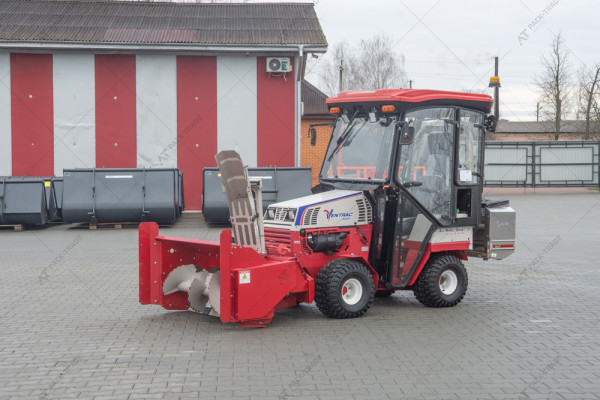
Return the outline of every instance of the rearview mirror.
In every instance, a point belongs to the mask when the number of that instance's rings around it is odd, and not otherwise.
[[[311,147],[316,145],[317,137],[317,132],[316,127],[320,127],[324,126],[333,127],[333,123],[322,123],[320,124],[313,124],[309,125],[309,129],[307,137],[310,139],[310,143]]]
[[[485,120],[485,127],[486,131],[491,132],[495,132],[498,121],[497,117],[495,115],[491,114],[490,115],[486,115]]]
[[[406,125],[402,127],[400,134],[400,143],[403,144],[407,145],[412,143],[414,135],[414,128],[415,127]]]

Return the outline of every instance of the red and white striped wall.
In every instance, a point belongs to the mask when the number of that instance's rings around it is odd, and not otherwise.
[[[216,166],[214,155],[221,149],[236,149],[249,166],[293,166],[295,158],[295,76],[281,77],[269,76],[265,69],[266,58],[241,55],[205,56],[182,56],[166,54],[99,54],[68,52],[41,54],[0,52],[0,176],[61,176],[63,168],[109,167],[114,168],[153,167],[179,167],[184,173],[184,190],[187,209],[199,209],[201,205],[203,167]]]

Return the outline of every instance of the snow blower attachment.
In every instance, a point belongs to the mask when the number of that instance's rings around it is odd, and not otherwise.
[[[264,235],[262,225],[262,215],[261,182],[257,181],[250,183],[247,177],[247,170],[244,166],[238,153],[234,151],[222,151],[215,156],[220,169],[223,188],[231,213],[231,221],[236,242],[243,246],[248,246],[260,253],[264,253]],[[198,266],[192,265],[183,265],[172,270],[167,276],[163,285],[163,295],[169,295],[179,291],[188,293],[188,300],[189,310],[219,317],[220,311],[220,272],[218,268],[214,267],[209,271]],[[239,279],[248,279],[250,273],[243,277]]]
[[[224,192],[230,209],[232,229],[222,231],[219,242],[175,238],[160,236],[156,223],[142,223],[139,229],[139,295],[141,304],[155,304],[171,310],[189,310],[218,317],[224,322],[233,322],[246,327],[263,327],[271,321],[276,310],[314,301],[322,313],[331,318],[350,318],[362,316],[373,303],[373,298],[389,296],[398,290],[412,290],[419,302],[428,307],[449,307],[460,303],[467,290],[467,271],[462,262],[470,257],[500,260],[514,253],[516,213],[506,202],[482,199],[485,129],[492,102],[488,95],[406,89],[369,92],[345,92],[327,101],[330,112],[337,117],[314,195],[269,205],[263,217],[260,180],[251,182],[239,155],[234,151],[223,151],[216,155]]]
[[[313,302],[308,286],[312,279],[304,277],[304,272],[295,261],[289,258],[272,259],[265,254],[262,221],[262,205],[260,195],[260,181],[249,182],[246,171],[238,154],[234,151],[221,151],[216,157],[221,173],[224,191],[231,211],[232,231],[226,229],[221,233],[220,242],[170,238],[158,235],[158,226],[153,223],[142,223],[139,230],[140,262],[140,303],[145,304],[158,304],[168,309],[193,311],[220,317],[223,322],[235,322],[243,326],[265,326],[272,318],[275,310],[302,301]]]

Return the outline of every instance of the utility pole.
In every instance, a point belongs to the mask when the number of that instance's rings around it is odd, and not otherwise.
[[[494,88],[494,114],[498,122],[500,117],[499,110],[499,88],[501,87],[500,80],[498,73],[498,68],[499,58],[495,56],[495,75],[490,78],[489,88]]]
[[[537,102],[536,113],[536,121],[539,122],[539,117],[541,106],[540,108],[540,104],[541,103]]]
[[[494,112],[497,119],[499,120],[500,115],[499,112],[499,91],[500,85],[498,81],[498,85],[494,87]],[[495,76],[499,78],[499,58],[495,56]]]
[[[340,61],[339,74],[339,92],[342,92],[343,86],[343,73],[344,69],[343,64],[343,57]]]
[[[413,87],[413,80],[409,80],[409,88],[412,89]]]

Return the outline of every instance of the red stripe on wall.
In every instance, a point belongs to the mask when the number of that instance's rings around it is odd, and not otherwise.
[[[12,163],[12,172],[14,176],[52,176],[54,172],[54,129],[53,106],[53,60],[51,54],[10,54],[11,83]]]
[[[295,102],[294,73],[287,74],[287,80],[282,76],[270,76],[266,71],[266,57],[257,57],[257,149],[257,167],[280,166],[294,166],[295,154]],[[294,65],[293,58],[290,58],[290,64]]]
[[[96,168],[133,168],[137,167],[136,154],[136,60],[135,55],[95,55],[95,84],[96,138]]]
[[[202,209],[202,174],[203,168],[216,166],[215,155],[217,151],[217,75],[216,57],[190,56],[177,56],[177,146],[178,168],[183,171],[185,204],[186,209],[197,210]]]

